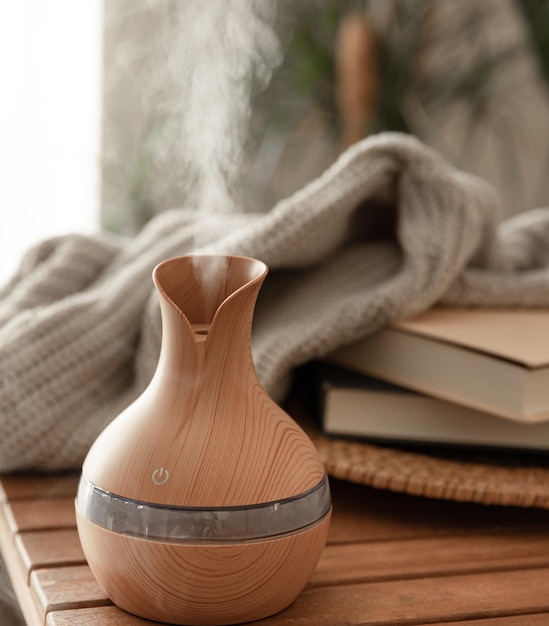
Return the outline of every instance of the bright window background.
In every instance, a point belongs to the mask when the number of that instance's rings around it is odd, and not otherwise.
[[[32,244],[46,237],[71,232],[92,232],[99,224],[102,68],[102,1],[77,2],[70,0],[17,0],[0,4],[0,282],[4,282],[15,269],[24,251]]]

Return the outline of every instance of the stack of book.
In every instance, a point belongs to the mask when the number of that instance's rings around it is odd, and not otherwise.
[[[358,437],[379,441],[475,446],[510,449],[549,450],[549,310],[504,309],[467,309],[436,307],[416,318],[392,323],[381,331],[336,351],[321,364],[321,416],[324,433],[333,435]]]

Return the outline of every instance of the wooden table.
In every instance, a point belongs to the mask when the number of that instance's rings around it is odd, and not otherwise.
[[[385,624],[389,625],[452,624],[456,626],[540,626],[549,624],[549,511],[503,508],[438,501],[397,494],[332,480],[334,516],[328,543],[312,580],[297,601],[283,612],[256,625],[304,625]],[[112,605],[98,586],[86,564],[76,533],[73,506],[77,477],[71,474],[58,476],[8,477],[0,478],[1,513],[0,518],[0,545],[28,625],[58,626],[137,626],[154,623],[131,616]]]

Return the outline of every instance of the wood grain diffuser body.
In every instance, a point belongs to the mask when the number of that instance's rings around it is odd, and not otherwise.
[[[95,577],[116,605],[141,617],[176,624],[232,624],[262,618],[284,609],[300,594],[315,567],[326,540],[331,512],[330,494],[325,471],[313,445],[296,423],[271,400],[258,381],[251,354],[251,330],[254,305],[268,268],[260,261],[243,257],[194,255],[167,260],[155,268],[153,276],[160,299],[163,329],[161,353],[156,373],[146,391],[105,429],[93,445],[84,463],[76,501],[77,523],[82,546]]]

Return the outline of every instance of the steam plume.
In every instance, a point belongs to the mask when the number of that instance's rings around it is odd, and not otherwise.
[[[177,38],[171,41],[176,47],[169,56],[168,75],[180,109],[175,117],[179,125],[174,131],[177,135],[170,140],[178,142],[183,159],[180,169],[184,178],[190,182],[190,201],[201,210],[220,212],[230,212],[238,209],[238,185],[246,153],[253,89],[267,87],[273,70],[282,60],[281,46],[273,27],[277,3],[271,0],[186,0],[179,3],[175,27]]]

